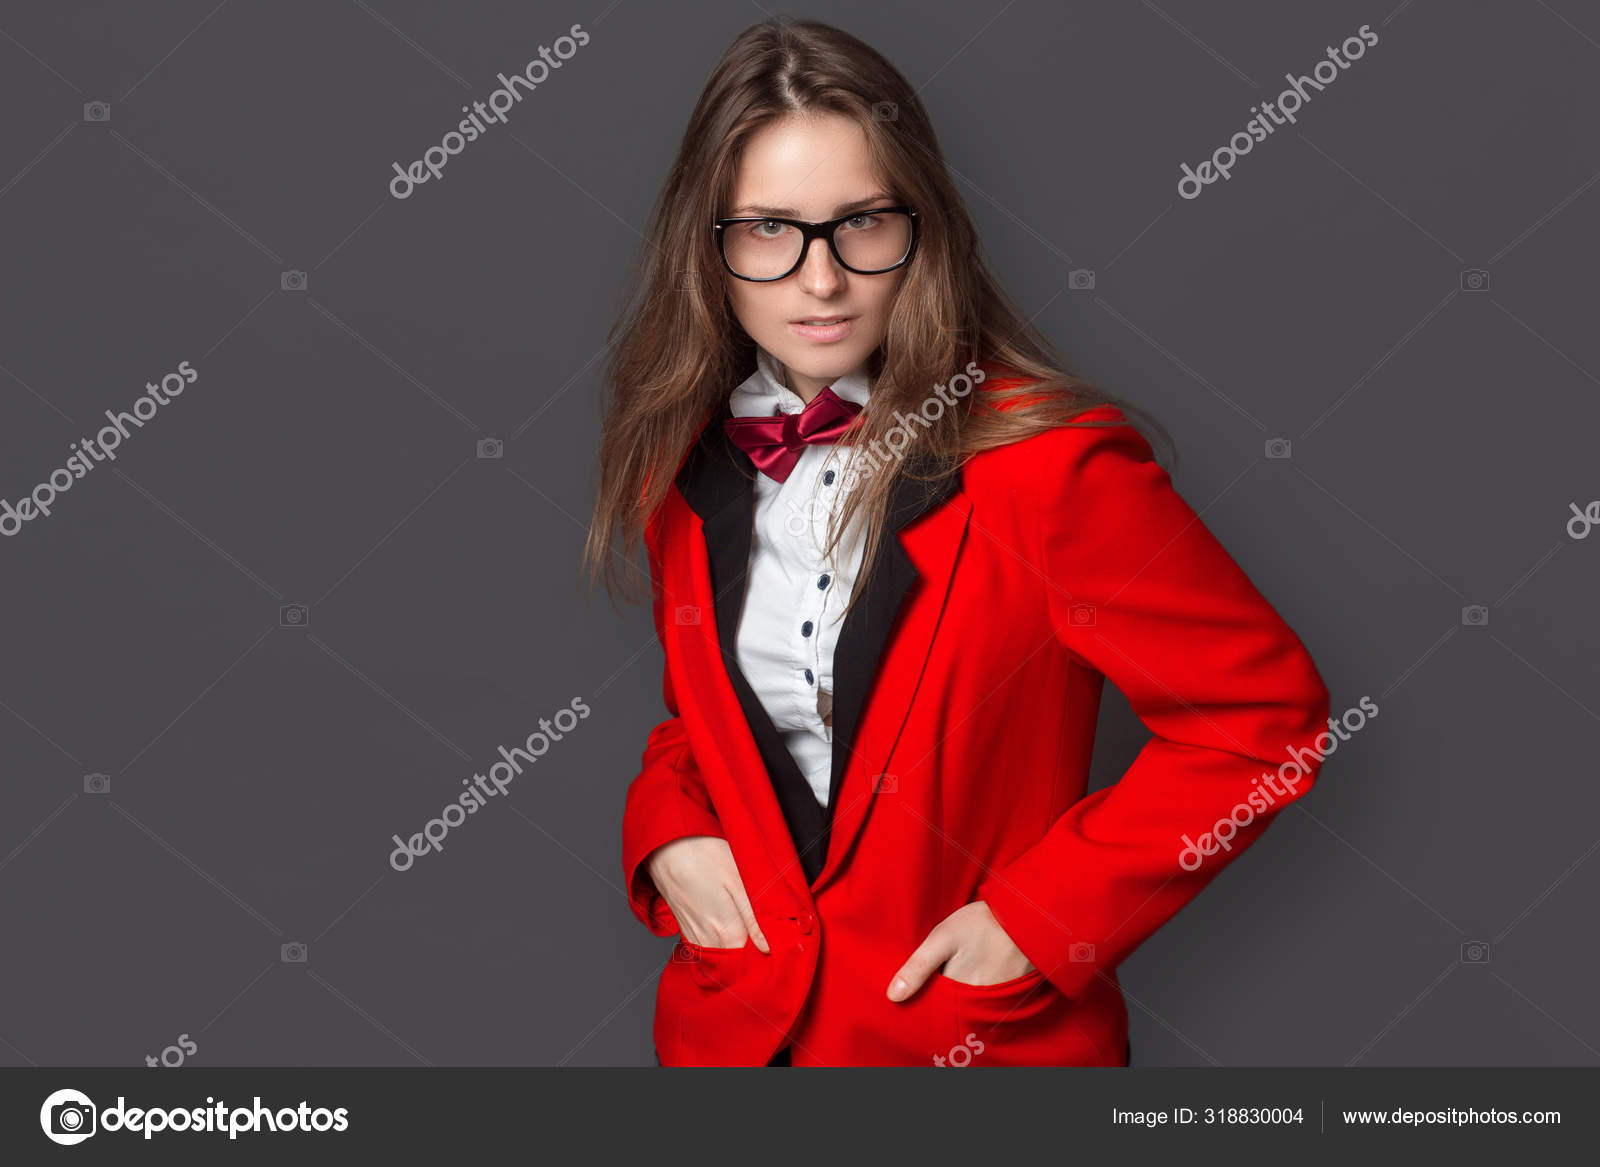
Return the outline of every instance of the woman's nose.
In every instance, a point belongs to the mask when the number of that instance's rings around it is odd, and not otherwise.
[[[801,286],[807,292],[822,298],[836,292],[843,281],[843,271],[835,262],[826,239],[818,238],[812,241],[799,273]]]

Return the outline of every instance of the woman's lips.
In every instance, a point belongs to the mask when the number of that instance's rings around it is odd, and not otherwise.
[[[807,324],[792,320],[788,326],[798,335],[814,342],[825,343],[838,341],[849,335],[854,325],[855,317],[848,317],[838,322],[824,325]]]

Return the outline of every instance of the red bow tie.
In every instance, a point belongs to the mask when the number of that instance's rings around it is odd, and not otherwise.
[[[730,439],[747,453],[760,470],[779,484],[786,480],[807,444],[832,444],[849,428],[852,419],[863,407],[859,404],[841,399],[827,386],[800,412],[768,417],[737,417],[725,419],[723,425]]]

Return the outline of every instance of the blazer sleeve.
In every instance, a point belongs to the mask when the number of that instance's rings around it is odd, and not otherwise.
[[[654,934],[668,937],[680,929],[667,903],[655,887],[644,864],[652,851],[666,843],[686,836],[725,836],[691,751],[678,706],[668,660],[663,673],[663,699],[670,716],[649,733],[638,773],[628,788],[624,812],[622,858],[630,905],[635,916]],[[652,582],[652,609],[657,637],[665,652],[664,620],[669,600],[664,589],[656,519],[644,529]]]
[[[1322,761],[1314,743],[1328,727],[1329,694],[1307,650],[1175,489],[1146,442],[1113,405],[1085,414],[1124,422],[1100,428],[1064,425],[1028,441],[1039,445],[1017,497],[1038,500],[1036,551],[1055,639],[1081,663],[1103,674],[1123,692],[1152,737],[1120,780],[1066,808],[1038,842],[986,877],[976,892],[1017,946],[1065,994],[1073,998],[1132,952],[1264,831],[1275,815],[1310,789]]]

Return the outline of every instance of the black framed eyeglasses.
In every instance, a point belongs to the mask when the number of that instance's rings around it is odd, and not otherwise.
[[[859,274],[882,274],[908,263],[915,248],[918,232],[918,213],[905,205],[856,211],[822,223],[766,216],[726,218],[713,223],[723,264],[734,277],[753,282],[768,282],[783,279],[799,268],[815,238],[826,238],[834,259],[847,270]]]

